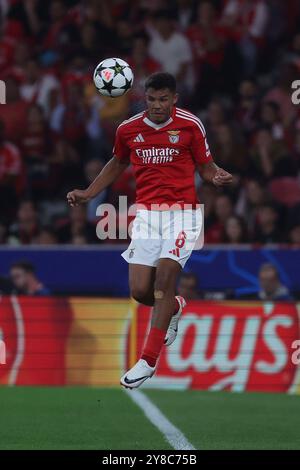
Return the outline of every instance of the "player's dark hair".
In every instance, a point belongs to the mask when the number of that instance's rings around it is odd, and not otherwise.
[[[159,90],[167,88],[168,89],[175,94],[176,90],[176,80],[172,74],[165,72],[158,72],[149,76],[145,83],[145,89],[147,92],[147,89],[152,88],[155,90]]]
[[[35,274],[35,269],[32,263],[26,260],[23,260],[15,262],[11,265],[11,268],[9,269],[18,268],[19,268],[29,273]]]

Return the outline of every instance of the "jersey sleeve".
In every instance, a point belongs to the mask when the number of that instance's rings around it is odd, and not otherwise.
[[[130,159],[130,149],[127,144],[126,139],[124,136],[124,130],[122,126],[121,126],[117,128],[114,145],[113,150],[113,156],[117,158],[120,162],[124,163],[128,163]]]
[[[191,148],[194,161],[198,164],[205,164],[213,160],[207,140],[205,130],[202,124],[198,123],[193,126],[192,137],[192,144]]]

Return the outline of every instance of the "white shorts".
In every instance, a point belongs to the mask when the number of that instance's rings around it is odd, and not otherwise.
[[[201,240],[202,236],[202,228],[203,218],[201,209],[196,209],[169,211],[160,211],[138,210],[132,226],[131,242],[128,248],[122,253],[122,257],[129,263],[156,267],[160,258],[169,258],[175,260],[183,267],[189,258],[194,249],[200,249],[203,244]]]

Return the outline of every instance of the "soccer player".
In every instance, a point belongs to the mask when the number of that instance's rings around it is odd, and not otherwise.
[[[170,346],[177,336],[178,322],[186,302],[181,296],[175,296],[177,277],[190,256],[201,231],[202,215],[197,199],[194,179],[197,168],[204,180],[219,186],[230,184],[233,176],[217,166],[213,161],[206,138],[205,130],[201,121],[191,113],[176,107],[177,98],[175,77],[167,73],[155,73],[148,78],[145,85],[146,110],[121,123],[117,130],[112,158],[86,190],[76,189],[68,193],[67,200],[71,206],[87,202],[95,197],[117,179],[131,162],[136,180],[136,193],[137,211],[129,247],[122,255],[129,264],[129,283],[132,297],[141,303],[153,307],[151,326],[140,359],[121,379],[120,383],[126,387],[135,389],[154,374],[158,358],[164,345]]]

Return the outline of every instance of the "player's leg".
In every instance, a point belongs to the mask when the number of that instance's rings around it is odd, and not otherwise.
[[[135,264],[129,264],[129,283],[131,296],[138,302],[148,306],[154,306],[154,290],[157,267]],[[173,296],[173,316],[175,317],[180,315],[185,304],[185,302],[183,298],[179,296]],[[156,312],[153,311],[151,323],[153,327],[156,320]],[[175,329],[179,318],[174,318]],[[174,340],[173,335],[169,340],[169,341]],[[170,345],[167,340],[165,344]]]
[[[175,212],[171,215],[170,224],[166,219],[164,226],[164,240],[161,253],[161,258],[169,258],[177,261],[183,269],[195,247],[199,248],[201,244],[202,213],[200,209],[194,210],[189,209]],[[184,306],[185,308],[186,302],[182,296],[176,296],[177,303],[175,313],[172,317],[169,325],[165,340],[165,344],[169,346],[174,342],[177,336],[178,329],[178,325]]]
[[[159,262],[156,271],[154,286],[154,299],[155,301],[153,310],[151,326],[164,330],[167,330],[172,316],[178,309],[178,303],[175,297],[177,278],[182,268],[178,262],[172,259],[166,258],[159,259]]]
[[[182,266],[177,262],[171,259],[160,259],[155,273],[154,290],[151,294],[154,299],[154,305],[152,323],[140,360],[121,378],[120,383],[127,388],[135,388],[141,385],[145,380],[149,378],[154,374],[156,363],[164,343],[166,335],[175,307],[175,291],[177,278]],[[142,269],[143,265],[140,270],[132,271],[136,274],[143,272],[145,280],[150,280],[152,277],[147,270]]]
[[[175,296],[177,278],[181,270],[181,265],[176,261],[168,258],[164,258],[159,260],[156,273],[154,288],[154,297],[155,301],[153,310],[151,327],[141,358],[146,361],[149,366],[155,367],[162,348],[164,344],[167,331],[177,303]]]
[[[154,286],[156,271],[156,267],[140,264],[134,264],[129,261],[129,281],[131,296],[137,301],[146,305],[153,306],[154,304]],[[155,368],[148,365],[146,361],[140,359],[135,366],[123,375],[120,380],[120,383],[127,388],[135,388],[142,384],[145,380],[154,374]]]
[[[129,263],[129,279],[130,295],[138,302],[148,306],[154,306],[154,289],[156,274],[156,267],[139,264],[135,264]],[[177,297],[174,297],[173,308],[173,312],[175,315],[181,305],[177,295]],[[154,314],[152,317],[152,325],[154,320],[155,316]]]
[[[151,218],[148,211],[138,211],[133,224],[132,233],[132,239],[128,248],[122,253],[122,257],[126,260],[129,265],[129,283],[131,296],[140,303],[150,306],[154,306],[154,284],[156,267],[161,249],[161,243],[158,237],[154,239],[149,238],[149,229],[151,235]]]
[[[123,254],[124,258],[130,263],[139,259],[140,264],[156,266],[156,271],[153,296],[155,303],[151,328],[148,336],[146,342],[142,357],[121,379],[121,384],[130,388],[134,388],[139,386],[154,374],[156,362],[165,341],[168,346],[176,339],[178,321],[185,303],[183,299],[175,298],[176,283],[179,272],[191,254],[191,250],[186,247],[185,241],[186,237],[183,231],[181,216],[176,213],[170,219],[165,221],[166,233],[166,237],[157,241],[152,240],[141,244],[136,242],[131,244],[129,254]],[[194,227],[189,228],[194,232]],[[135,253],[130,253],[135,249]],[[146,290],[144,287],[143,294]],[[138,287],[138,279],[136,285]]]
[[[156,271],[156,267],[143,265],[139,264],[129,264],[129,283],[131,296],[137,301],[145,305],[152,306],[154,305],[154,284]]]

